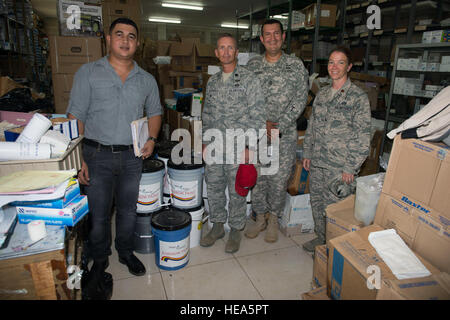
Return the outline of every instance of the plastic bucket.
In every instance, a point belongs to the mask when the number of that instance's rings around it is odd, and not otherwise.
[[[155,252],[154,243],[154,236],[152,232],[151,221],[153,213],[137,213],[137,217],[136,222],[134,238],[134,251],[143,254],[149,254]]]
[[[190,235],[192,219],[190,213],[174,208],[166,208],[152,215],[151,224],[154,237],[155,255],[155,260],[156,264],[160,269],[167,270],[176,270],[185,266],[189,262],[190,246]]]
[[[137,213],[146,213],[155,212],[161,209],[161,207],[163,196],[163,180],[165,173],[165,166],[163,161],[156,159],[148,159],[143,162],[143,168],[141,180],[140,179],[139,194],[137,204]]]
[[[355,202],[354,213],[355,219],[361,222],[366,226],[370,225],[373,221],[375,216],[376,210],[378,203],[383,184],[385,174],[384,172],[362,177],[358,177],[356,180],[356,189]]]
[[[171,191],[171,200],[174,207],[181,209],[192,209],[201,206],[203,199],[202,195],[203,189],[203,165],[199,164],[182,164],[176,165],[170,159],[168,162],[168,174]]]
[[[165,174],[163,184],[163,202],[166,203],[170,203],[170,191],[168,181],[168,176],[167,167],[168,161],[171,157],[171,153],[172,149],[178,142],[166,141],[168,142],[163,143],[157,147],[157,151],[156,155],[158,159],[164,162],[165,166]]]
[[[203,215],[205,211],[205,206],[201,206],[196,208],[186,210],[191,216],[192,221],[190,235],[190,248],[193,248],[199,246],[201,237],[202,227],[202,223]]]

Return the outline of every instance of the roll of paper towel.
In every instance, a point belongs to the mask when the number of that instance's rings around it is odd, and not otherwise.
[[[36,112],[17,139],[16,142],[31,143],[37,143],[46,132],[51,127],[52,123],[49,119],[41,114],[37,113]]]
[[[17,160],[29,160],[50,159],[51,155],[51,148],[50,144],[30,143],[4,142],[0,142],[0,161]]]
[[[47,235],[46,232],[45,222],[42,220],[34,220],[27,224],[28,231],[30,238],[33,242],[37,241],[43,238]]]

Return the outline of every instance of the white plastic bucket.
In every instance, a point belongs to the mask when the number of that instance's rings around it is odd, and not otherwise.
[[[171,203],[174,207],[185,210],[195,208],[201,206],[203,201],[202,193],[203,189],[203,166],[200,164],[182,164],[176,165],[170,159],[168,162],[168,174],[171,193]]]
[[[376,210],[378,203],[384,180],[385,172],[379,173],[362,177],[358,177],[356,180],[356,191],[354,213],[355,219],[361,222],[366,226],[370,225],[373,221],[375,216]]]
[[[202,205],[201,207],[195,208],[187,211],[190,213],[192,220],[190,235],[190,248],[193,248],[199,246],[202,230],[202,222],[203,216],[205,209]]]
[[[163,200],[163,180],[165,172],[165,166],[163,161],[155,159],[149,159],[144,161],[143,166],[143,171],[139,187],[139,194],[137,204],[137,213],[144,213],[155,212],[161,209],[161,205]]]

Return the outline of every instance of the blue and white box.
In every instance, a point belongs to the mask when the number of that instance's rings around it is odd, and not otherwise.
[[[17,201],[10,204],[13,206],[33,207],[46,208],[63,209],[76,197],[80,195],[80,187],[77,178],[73,178],[69,180],[65,193],[64,197],[58,199],[52,200],[28,201]]]
[[[62,225],[73,226],[89,212],[87,196],[83,195],[80,195],[74,199],[65,207],[61,209],[55,209],[34,207],[16,206],[18,217],[20,223],[28,223],[33,220],[44,220],[47,225]]]
[[[79,131],[78,124],[76,119],[72,119],[67,121],[59,123],[53,124],[53,130],[61,132],[63,134],[72,140],[73,140],[79,137]]]

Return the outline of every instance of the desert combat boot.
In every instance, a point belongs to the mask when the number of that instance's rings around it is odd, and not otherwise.
[[[225,224],[221,223],[213,223],[213,226],[209,233],[201,239],[200,244],[203,247],[209,247],[213,245],[216,241],[217,240],[223,237],[224,237],[225,233],[223,225]]]

